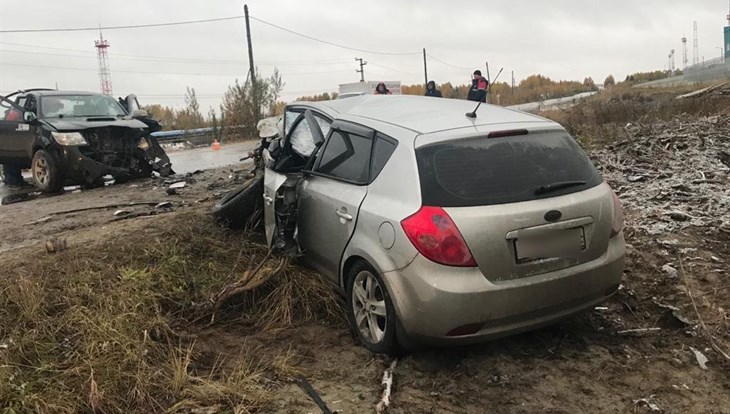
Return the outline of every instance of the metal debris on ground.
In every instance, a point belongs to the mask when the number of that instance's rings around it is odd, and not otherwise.
[[[701,369],[706,370],[707,368],[707,362],[709,362],[708,358],[701,352],[698,350],[692,347],[690,347],[690,349],[693,353],[695,357],[697,362]]]
[[[155,209],[171,209],[173,208],[173,204],[170,202],[162,202],[155,205]]]
[[[128,210],[118,210],[113,213],[113,215],[116,217],[128,215],[130,214],[130,211]]]
[[[619,196],[625,208],[639,214],[633,218],[633,227],[644,231],[650,235],[660,235],[681,230],[690,226],[703,228],[709,231],[730,233],[730,180],[730,165],[723,163],[723,154],[730,153],[730,116],[692,117],[686,115],[648,125],[637,123],[626,126],[627,139],[590,152],[591,158],[597,161],[598,167]]]
[[[185,182],[187,181],[179,181],[172,184],[167,188],[172,189],[181,189],[185,187],[187,183]]]
[[[655,395],[654,395],[649,396],[651,397],[634,400],[634,404],[638,407],[644,406],[648,408],[652,412],[662,412],[662,410],[656,404],[651,401],[655,399]]]

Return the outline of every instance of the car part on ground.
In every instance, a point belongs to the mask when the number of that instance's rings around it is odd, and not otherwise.
[[[250,181],[241,187],[229,192],[219,201],[215,205],[213,211],[213,215],[223,224],[231,228],[240,229],[244,228],[249,221],[257,212],[261,214],[263,210],[263,175],[257,175]]]

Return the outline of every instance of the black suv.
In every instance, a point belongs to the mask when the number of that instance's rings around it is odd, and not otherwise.
[[[61,91],[46,89],[33,89],[13,93],[7,96],[0,96],[0,163],[6,167],[31,169],[33,182],[38,189],[45,192],[56,192],[61,190],[65,184],[78,184],[92,186],[103,184],[103,176],[110,175],[118,182],[151,176],[154,170],[164,176],[172,172],[169,159],[157,141],[149,134],[160,128],[159,124],[147,116],[146,112],[140,109],[134,95],[118,100],[106,95],[90,92]]]

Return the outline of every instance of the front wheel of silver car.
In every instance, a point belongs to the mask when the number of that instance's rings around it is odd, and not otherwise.
[[[372,352],[390,354],[396,353],[398,349],[396,338],[396,317],[393,305],[387,288],[378,274],[364,262],[357,262],[349,272],[347,288],[348,308],[352,329],[363,345]]]
[[[56,159],[50,153],[43,150],[38,150],[33,156],[31,168],[33,182],[36,187],[43,192],[52,193],[59,192],[63,187],[63,180]]]

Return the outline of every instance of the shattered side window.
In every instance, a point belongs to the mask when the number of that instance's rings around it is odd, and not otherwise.
[[[306,158],[310,157],[316,148],[312,131],[306,119],[302,119],[296,126],[292,132],[289,139],[293,150],[298,154]],[[315,120],[316,118],[324,137],[328,134],[330,127],[329,121],[315,115]],[[290,117],[287,113],[287,124],[289,121]]]
[[[304,157],[309,157],[315,148],[313,135],[310,127],[306,119],[302,119],[297,125],[290,135],[290,140],[292,148],[296,153]]]

